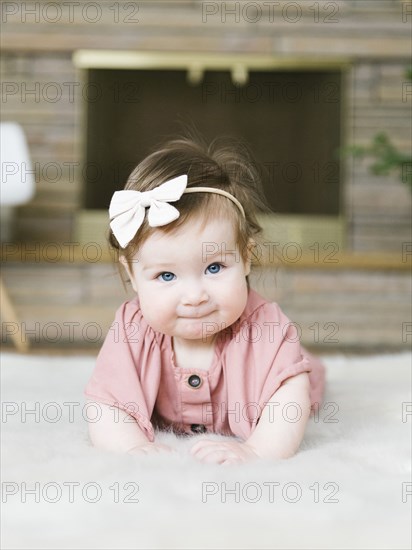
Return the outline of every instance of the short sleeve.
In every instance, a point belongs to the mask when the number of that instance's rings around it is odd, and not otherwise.
[[[96,360],[95,368],[83,394],[90,400],[117,407],[123,410],[134,418],[150,441],[154,441],[153,425],[150,420],[152,415],[159,387],[161,362],[159,346],[156,341],[154,333],[142,316],[137,299],[123,303],[116,312],[115,319],[110,328]]]
[[[299,332],[296,325],[287,318],[276,303],[270,303],[266,302],[250,315],[238,328],[228,347],[226,357],[227,366],[228,410],[234,410],[239,406],[241,415],[229,415],[228,419],[232,432],[244,439],[248,438],[256,425],[264,407],[285,380],[304,372],[308,372],[311,385],[317,377],[312,374],[314,364],[302,348],[299,339]],[[311,390],[311,406],[314,406],[313,399],[315,394]],[[315,367],[322,369],[320,361]],[[316,396],[320,395],[318,383]]]

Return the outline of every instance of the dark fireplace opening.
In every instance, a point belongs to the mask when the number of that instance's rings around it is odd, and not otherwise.
[[[285,214],[322,215],[338,216],[340,212],[340,165],[337,153],[341,145],[341,98],[342,74],[339,70],[293,71],[251,71],[245,85],[234,85],[230,71],[206,71],[198,84],[190,84],[186,70],[154,70],[88,69],[87,129],[83,207],[87,209],[107,209],[114,191],[122,188],[134,167],[164,139],[182,132],[181,122],[193,123],[207,140],[223,135],[246,141],[252,151],[262,178],[266,197],[273,211]]]

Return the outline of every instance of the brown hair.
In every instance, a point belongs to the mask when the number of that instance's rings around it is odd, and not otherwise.
[[[188,176],[187,187],[206,186],[224,190],[233,195],[242,205],[245,212],[245,219],[236,205],[228,198],[221,195],[204,192],[183,194],[179,201],[173,204],[180,212],[179,218],[171,223],[161,227],[152,228],[145,219],[135,236],[126,248],[122,249],[113,233],[109,229],[109,242],[112,248],[116,249],[119,255],[124,256],[132,272],[132,258],[145,241],[156,231],[163,231],[165,235],[171,233],[193,218],[201,217],[205,225],[208,220],[224,217],[233,223],[236,240],[243,261],[247,260],[249,239],[257,240],[263,231],[255,215],[259,212],[270,212],[265,200],[260,178],[251,154],[246,145],[228,138],[217,138],[208,145],[197,133],[168,140],[139,163],[130,176],[125,186],[126,190],[148,191],[173,178],[184,174]]]

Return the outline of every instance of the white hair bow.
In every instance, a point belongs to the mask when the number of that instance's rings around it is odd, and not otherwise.
[[[182,175],[167,181],[154,189],[145,192],[141,192],[133,190],[124,190],[115,192],[112,198],[109,209],[110,222],[110,226],[117,240],[123,249],[127,246],[136,234],[144,220],[146,207],[149,207],[148,216],[148,222],[151,227],[156,227],[165,225],[173,221],[178,218],[180,214],[178,210],[168,203],[178,201],[186,189],[187,183],[187,175]]]

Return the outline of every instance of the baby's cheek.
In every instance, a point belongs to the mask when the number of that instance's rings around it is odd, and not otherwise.
[[[148,302],[143,306],[141,303],[141,308],[143,316],[148,323],[155,331],[166,332],[168,327],[171,322],[171,317],[170,312],[167,311],[164,304],[158,303],[154,300],[149,303]]]
[[[224,326],[229,326],[235,322],[241,315],[244,311],[245,305],[242,300],[236,299],[235,304],[232,297],[232,301],[229,303],[221,303],[219,310],[219,322],[224,324]],[[234,297],[237,294],[233,294]]]
[[[225,293],[225,298],[226,306],[228,310],[234,313],[242,313],[246,305],[248,296],[248,292],[246,282],[241,281],[237,281],[237,283],[232,286],[229,292]]]

